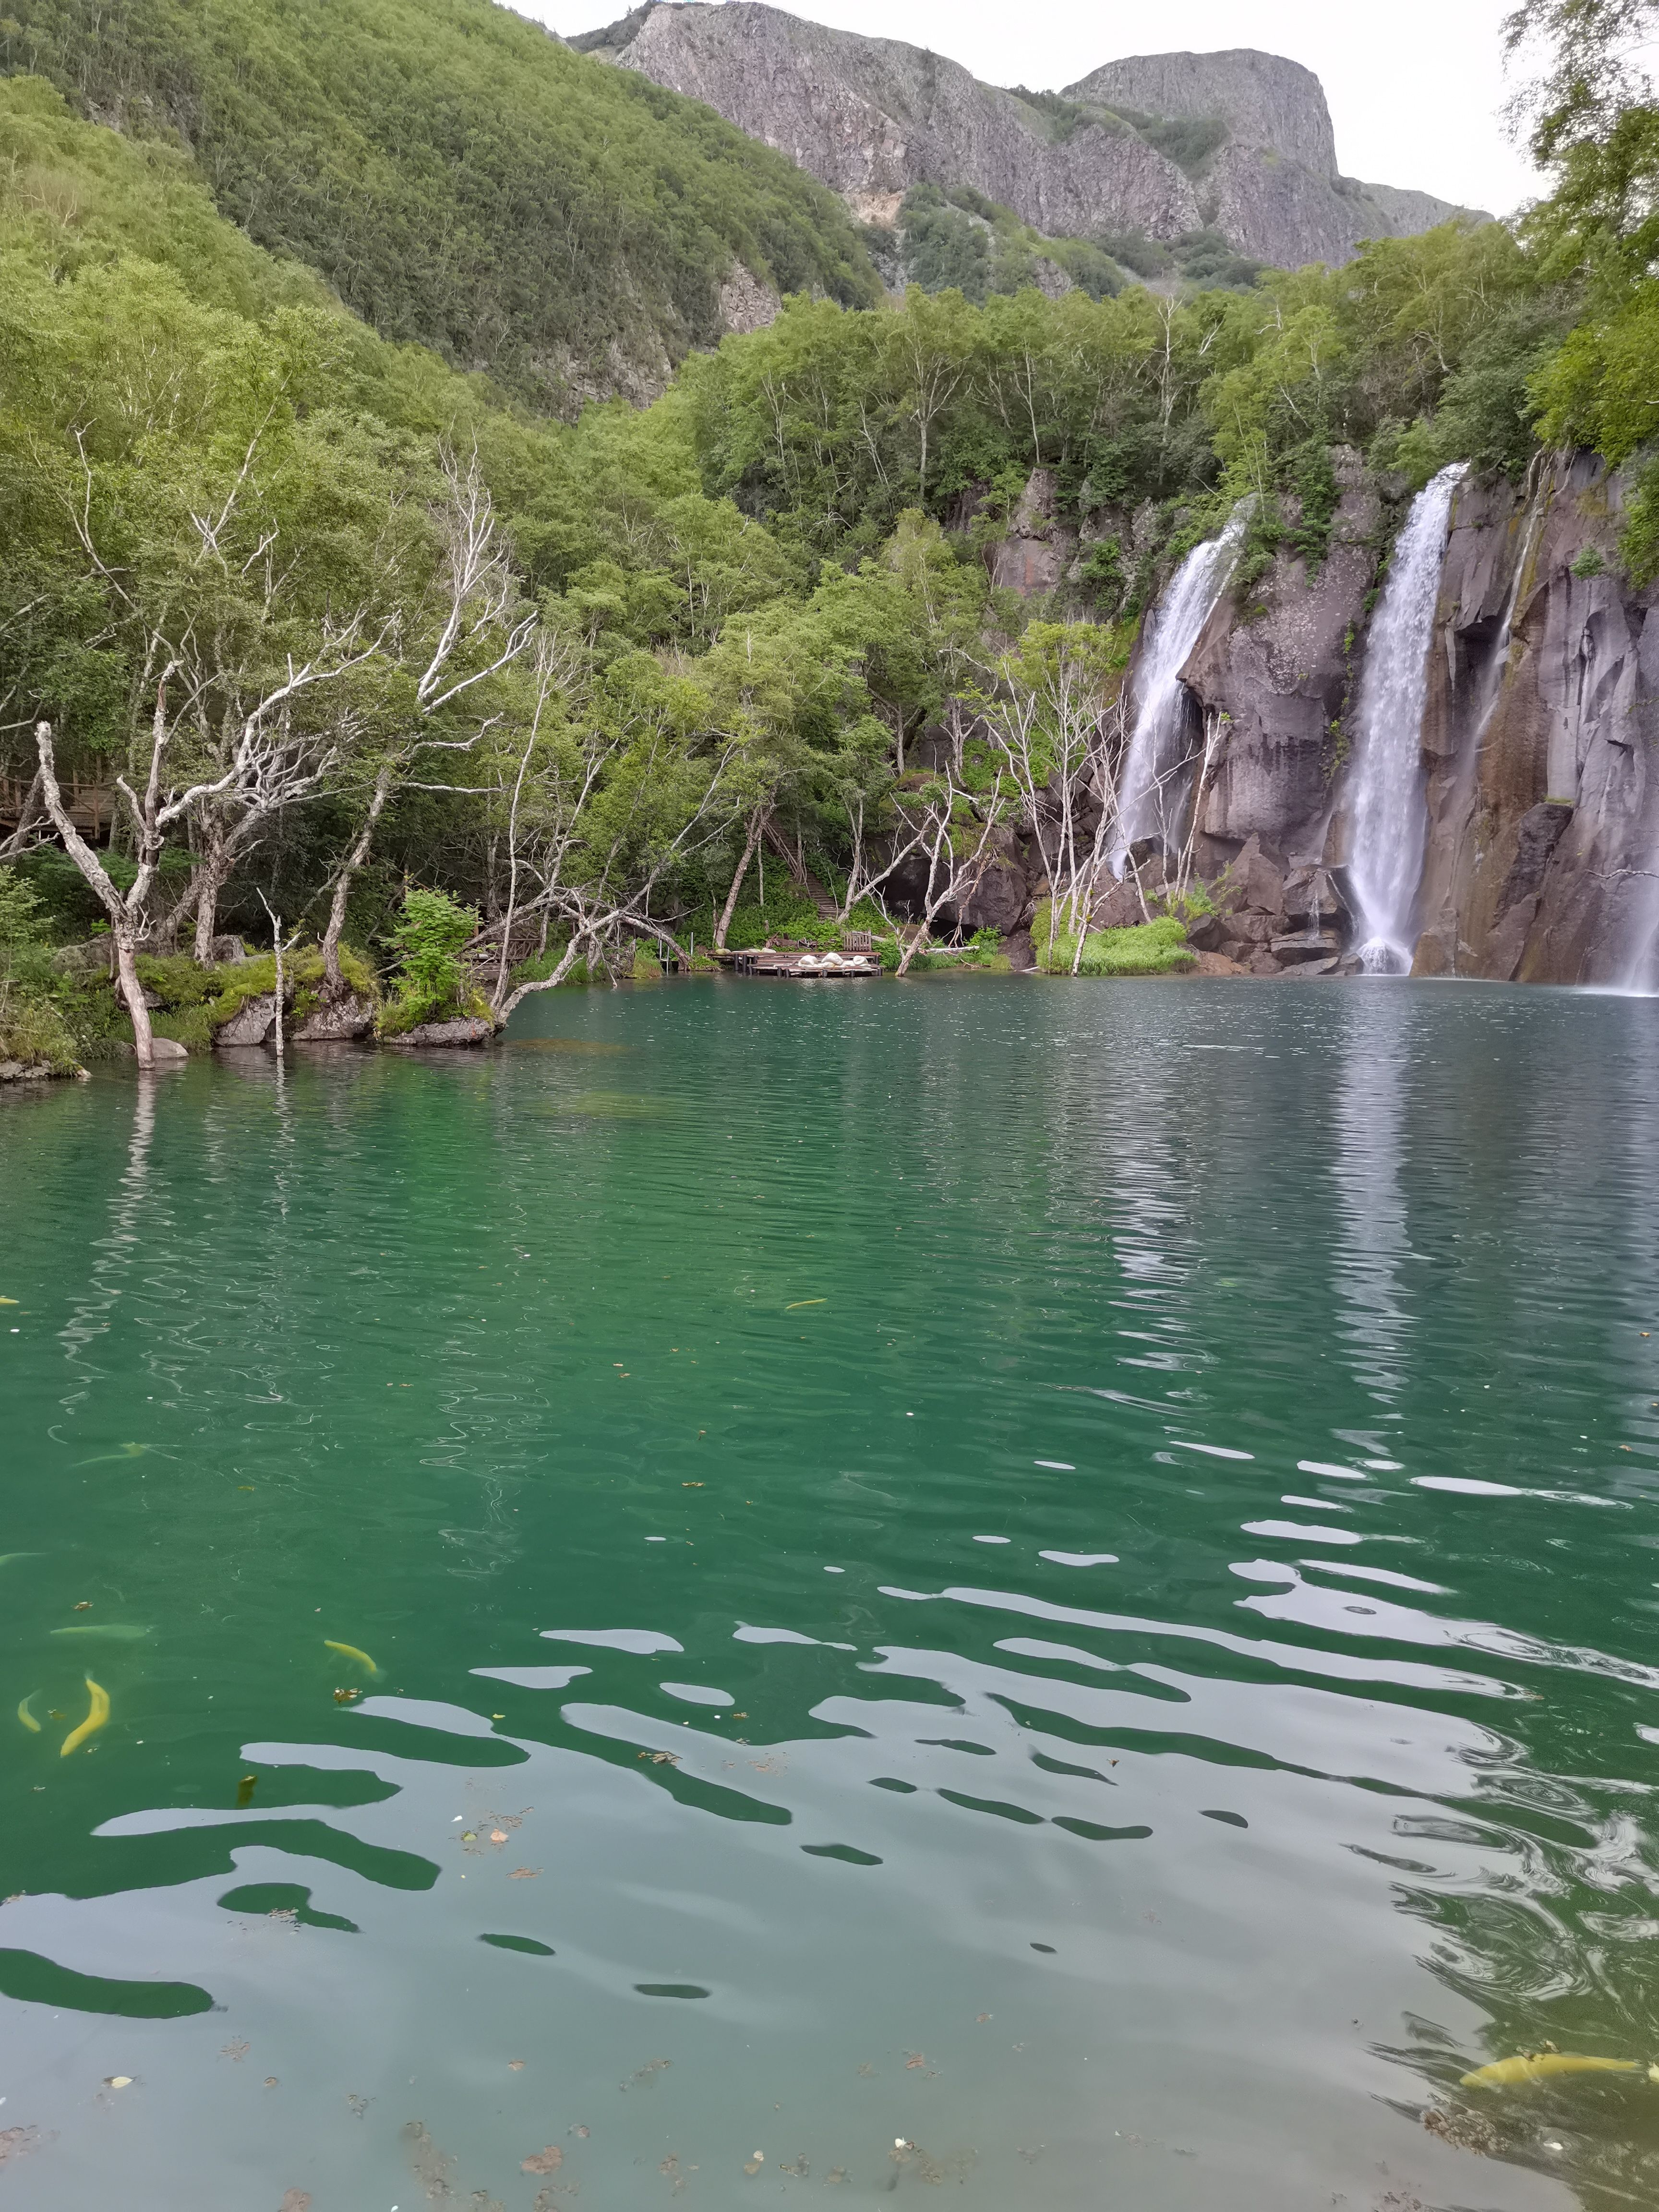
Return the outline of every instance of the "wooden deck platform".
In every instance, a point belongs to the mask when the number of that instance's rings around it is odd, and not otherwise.
[[[840,980],[879,976],[882,971],[879,957],[872,954],[820,953],[761,946],[740,951],[732,956],[732,963],[738,975],[784,976],[794,980]]]
[[[811,940],[775,936],[763,945],[721,953],[719,957],[742,975],[784,976],[793,980],[842,979],[879,975],[882,972],[880,956],[869,933],[846,929],[839,948],[827,949]]]

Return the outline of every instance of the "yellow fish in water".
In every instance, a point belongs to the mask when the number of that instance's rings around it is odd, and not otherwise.
[[[90,1708],[87,1719],[73,1730],[63,1745],[61,1755],[66,1757],[79,1747],[88,1737],[105,1725],[110,1717],[110,1700],[106,1692],[88,1675],[86,1681],[90,1695]]]
[[[1497,2087],[1521,2085],[1554,2075],[1583,2072],[1639,2073],[1642,2069],[1637,2061],[1553,2052],[1518,2055],[1491,2064],[1462,2076],[1460,2086],[1466,2087]]]
[[[76,1468],[120,1462],[142,1456],[157,1449],[151,1444],[136,1442],[129,1442],[120,1446],[118,1449],[109,1454],[98,1455],[83,1462],[74,1463]],[[175,1456],[163,1452],[162,1456]]]
[[[817,1306],[828,1302],[823,1297],[795,1302],[786,1306],[785,1311],[793,1311],[805,1307]]]
[[[33,1717],[29,1709],[33,1693],[30,1693],[20,1702],[17,1710],[18,1718],[23,1726],[32,1733],[40,1733],[40,1723]]]
[[[325,1638],[325,1647],[362,1663],[372,1675],[378,1675],[380,1670],[370,1656],[358,1647]]]

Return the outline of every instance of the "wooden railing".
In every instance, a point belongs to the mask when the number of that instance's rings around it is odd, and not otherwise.
[[[62,787],[70,817],[75,827],[98,842],[103,840],[112,821],[118,795],[112,786],[70,779]],[[0,778],[0,828],[16,827],[28,799],[31,786],[29,779]]]

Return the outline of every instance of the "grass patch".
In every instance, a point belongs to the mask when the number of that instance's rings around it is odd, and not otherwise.
[[[1140,925],[1086,933],[1076,972],[1085,976],[1141,976],[1184,973],[1196,967],[1196,956],[1188,945],[1185,924],[1171,915]],[[1046,901],[1039,908],[1032,931],[1037,968],[1047,974],[1071,975],[1077,952],[1076,938],[1057,931],[1051,948],[1048,941],[1049,908]]]

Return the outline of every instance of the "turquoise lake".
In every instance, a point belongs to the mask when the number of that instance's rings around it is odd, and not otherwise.
[[[432,2203],[524,2212],[946,2201],[994,2212],[1606,2212],[1659,2196],[1659,1001],[1438,984],[1080,983],[990,976],[829,987],[712,980],[545,996],[489,1054],[249,1054],[0,1098],[0,2187],[18,2212],[407,2212]],[[1464,2073],[1547,2045],[1635,2069],[1467,2089]]]

